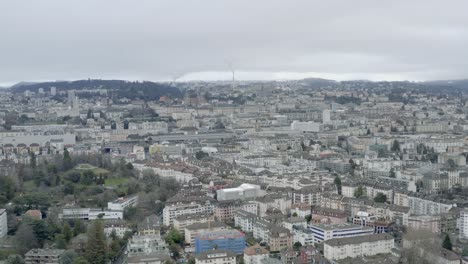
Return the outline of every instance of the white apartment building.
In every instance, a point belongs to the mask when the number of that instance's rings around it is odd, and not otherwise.
[[[443,201],[435,199],[430,199],[433,197],[423,197],[409,196],[408,199],[411,214],[420,215],[438,215],[447,213],[452,207],[456,207],[456,204],[453,204],[448,201]]]
[[[259,218],[257,215],[247,211],[241,209],[234,213],[234,220],[235,226],[240,227],[241,230],[245,232],[253,232],[253,228],[254,224],[257,220]]]
[[[389,254],[394,246],[394,240],[392,236],[387,234],[373,234],[369,235],[361,236],[357,237],[335,238],[324,242],[324,255],[326,259],[333,260],[339,260],[347,258],[353,258],[367,256],[373,256],[379,254]]]
[[[121,197],[111,202],[108,202],[108,209],[111,210],[122,211],[126,208],[129,207],[133,207],[137,205],[139,199],[138,194],[135,195],[127,197]]]
[[[460,212],[460,217],[457,221],[457,225],[459,229],[459,234],[460,238],[468,239],[468,209],[465,208],[464,210]]]
[[[60,219],[73,219],[94,220],[98,219],[111,220],[116,220],[123,219],[123,211],[107,210],[96,209],[90,208],[65,208],[59,216]]]
[[[5,209],[0,209],[0,238],[4,237],[6,236],[8,231],[7,220],[7,213]]]
[[[226,250],[214,250],[210,251],[207,251],[202,253],[195,256],[195,263],[198,264],[236,264],[236,256],[233,252]]]
[[[182,215],[195,214],[212,214],[214,209],[213,205],[210,201],[202,202],[186,201],[188,202],[184,202],[174,203],[167,205],[163,210],[163,224],[167,226],[171,226],[175,218]]]
[[[260,185],[246,184],[245,183],[238,186],[240,187],[223,189],[217,191],[217,200],[220,201],[243,199],[255,198],[261,195]]]
[[[245,264],[262,264],[263,260],[268,258],[269,256],[269,251],[257,244],[256,245],[249,247],[244,250],[244,254],[243,258]]]
[[[374,234],[374,228],[372,227],[361,226],[353,224],[347,223],[342,224],[330,224],[332,225],[324,224],[311,224],[309,228],[314,234],[315,243],[320,243],[331,239],[338,238],[350,237],[354,238],[360,236]]]

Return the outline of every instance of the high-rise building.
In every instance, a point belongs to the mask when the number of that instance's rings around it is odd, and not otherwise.
[[[57,95],[56,94],[56,87],[51,87],[50,90],[50,94],[53,96]]]
[[[459,227],[459,232],[460,238],[468,239],[468,209],[464,208],[460,213],[460,219],[459,217],[458,222],[457,226]]]

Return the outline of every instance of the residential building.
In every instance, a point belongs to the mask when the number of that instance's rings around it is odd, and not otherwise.
[[[262,247],[258,244],[255,245],[250,247],[249,247],[244,250],[244,254],[243,258],[245,264],[261,264],[264,262],[261,262],[269,257],[269,251]]]
[[[370,227],[356,225],[347,223],[330,225],[326,224],[319,224],[313,223],[308,227],[313,231],[314,235],[315,243],[320,243],[334,238],[353,237],[372,234],[374,233],[374,228]]]
[[[123,211],[125,208],[132,207],[136,206],[138,203],[138,198],[139,200],[138,194],[127,197],[121,197],[111,202],[108,202],[108,209],[110,210],[119,211]]]
[[[365,235],[356,237],[334,238],[324,242],[324,255],[326,259],[333,260],[339,260],[347,258],[353,258],[367,256],[373,256],[379,254],[389,254],[394,247],[394,240],[393,236],[386,234],[373,234],[369,235]]]
[[[65,251],[66,250],[58,249],[32,249],[26,253],[25,256],[25,263],[28,264],[57,264],[61,263],[61,258]]]
[[[198,264],[236,264],[236,254],[230,251],[226,250],[216,249],[217,250],[212,250],[206,251],[195,256],[195,263]]]
[[[237,230],[221,230],[219,231],[206,231],[198,234],[195,238],[195,243],[196,253],[200,253],[214,249],[222,249],[231,251],[237,254],[242,254],[245,248],[246,243],[245,240],[245,234]]]

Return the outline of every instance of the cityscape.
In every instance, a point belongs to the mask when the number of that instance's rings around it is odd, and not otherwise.
[[[161,62],[137,55],[134,61],[152,61],[154,69],[168,78],[131,77],[133,59],[123,63],[118,59],[108,64],[92,59],[94,49],[87,50],[78,44],[72,46],[80,54],[90,51],[83,61],[71,55],[67,64],[52,56],[38,68],[8,60],[10,51],[21,57],[23,43],[10,50],[0,44],[0,61],[4,53],[5,63],[0,62],[0,214],[0,264],[370,264],[468,264],[468,80],[456,74],[468,70],[461,54],[454,60],[459,70],[451,71],[446,59],[431,66],[433,75],[411,75],[413,66],[401,65],[406,74],[397,75],[388,64],[361,54],[363,63],[376,68],[363,77],[362,68],[343,54],[343,64],[349,63],[349,72],[341,75],[341,69],[301,68],[302,62],[265,60],[262,48],[253,44],[257,39],[249,33],[267,34],[255,31],[258,21],[239,26],[252,50],[258,50],[258,69],[230,58],[231,54],[213,51],[219,62],[212,58],[200,61],[200,68],[173,71],[184,59],[171,64],[161,56]],[[467,5],[461,2],[450,10],[461,28],[457,44],[468,44],[467,16],[454,11]],[[142,16],[130,15],[121,24],[144,18],[148,28],[152,18],[142,7],[161,8],[170,1],[135,4]],[[13,11],[1,21],[16,23],[21,33],[24,26],[15,12],[26,11],[21,5],[5,4]],[[164,52],[190,52],[195,66],[198,52],[198,36],[193,43],[185,43],[187,51],[164,46]],[[50,14],[52,20],[61,16],[45,9],[62,3],[46,0],[36,13]],[[102,21],[115,32],[153,36],[145,28],[131,32]],[[188,20],[179,23],[189,28],[184,34],[205,32],[194,28],[202,22]],[[270,23],[263,29],[282,30],[270,16],[259,15]],[[439,51],[429,44],[416,48],[436,57]],[[114,50],[110,45],[109,54],[126,56],[130,49]],[[111,14],[125,11],[110,10],[102,16],[115,22]],[[233,10],[223,9],[222,15],[229,17],[236,8],[226,1]],[[299,6],[283,3],[301,16]],[[148,45],[158,51],[158,43],[148,38]],[[63,22],[74,30],[78,28],[70,19]],[[77,72],[96,71],[85,78]],[[56,46],[45,51],[68,46],[59,41]],[[78,11],[93,4],[76,4]],[[219,5],[211,1],[196,8]],[[0,33],[14,34],[1,25]],[[433,24],[426,34],[438,32]],[[49,31],[60,34],[57,24]],[[95,11],[90,11],[90,22],[95,20]],[[216,16],[226,26],[229,19]],[[375,18],[374,14],[362,13],[365,18]],[[95,26],[83,25],[84,32]],[[278,48],[278,58],[285,54]],[[252,9],[265,7],[252,4]],[[324,72],[337,72],[332,77]],[[286,68],[274,68],[282,63]],[[293,43],[302,41],[291,37]],[[314,3],[322,11],[327,9]]]

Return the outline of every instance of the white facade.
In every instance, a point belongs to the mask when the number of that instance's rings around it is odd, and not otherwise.
[[[332,239],[339,237],[341,238],[348,237],[356,237],[365,235],[369,235],[374,233],[374,228],[345,223],[343,224],[337,224],[333,225],[323,224],[312,224],[309,228],[314,234],[315,243],[320,243]]]
[[[458,225],[459,230],[459,234],[460,238],[468,239],[468,209],[465,208],[464,210],[460,212],[460,217],[458,220],[457,227]]]
[[[163,221],[164,225],[168,226],[172,225],[175,218],[181,215],[196,214],[213,214],[213,205],[209,202],[201,204],[194,202],[189,202],[185,203],[168,205],[163,209]]]
[[[7,220],[7,213],[5,209],[0,209],[0,238],[6,236],[8,231]]]
[[[239,187],[233,188],[222,189],[217,191],[217,200],[220,201],[231,200],[242,199],[255,198],[261,195],[260,185],[246,184],[241,184]]]
[[[320,132],[320,124],[312,121],[307,122],[293,121],[291,124],[291,130],[297,131],[310,132]]]
[[[111,210],[122,211],[126,208],[129,207],[133,207],[137,205],[138,203],[138,195],[132,195],[134,196],[126,197],[121,197],[111,202],[108,202],[108,209]]]
[[[448,213],[448,212],[452,207],[456,207],[456,204],[445,203],[431,200],[418,197],[410,196],[409,195],[408,200],[411,214],[420,215],[438,215]]]
[[[387,234],[371,234],[373,235],[368,235],[357,238],[338,238],[327,241],[324,244],[324,255],[326,259],[333,260],[339,260],[347,258],[353,258],[367,256],[373,256],[379,254],[389,254],[394,246],[394,241],[393,237]]]
[[[123,219],[123,211],[106,210],[87,208],[65,208],[59,216],[60,219],[73,219],[94,220],[99,219],[112,220],[116,220]]]

